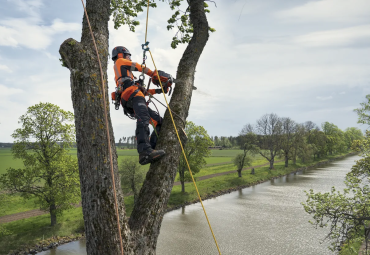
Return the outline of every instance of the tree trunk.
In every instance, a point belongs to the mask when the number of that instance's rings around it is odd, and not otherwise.
[[[52,203],[49,208],[50,215],[51,219],[51,226],[54,226],[57,222],[56,210],[56,206],[55,203]]]
[[[185,188],[184,181],[180,181],[181,183],[181,192],[184,193],[185,193]]]
[[[269,160],[270,165],[269,169],[272,170],[274,167],[274,158],[271,158],[270,162]]]
[[[270,169],[271,171],[274,167],[273,165],[274,163],[274,155],[273,150],[270,150],[270,157],[271,157],[269,161],[270,163]]]
[[[109,102],[107,85],[104,90],[107,105],[103,105],[102,94],[102,86],[97,57],[87,23],[86,17],[84,14],[81,42],[78,42],[71,38],[64,41],[60,48],[60,52],[64,64],[71,72],[70,78],[75,119],[78,161],[81,187],[82,204],[85,227],[87,254],[99,254],[114,255],[121,254],[114,198],[112,177],[110,167],[106,129],[109,127],[111,148],[113,156],[114,173],[120,224],[123,241],[128,251],[129,237],[129,230],[126,221],[123,199],[118,171],[117,157],[112,127],[109,114]],[[110,0],[86,0],[86,6],[101,60],[105,83],[107,79],[106,73],[108,60],[108,22],[110,14]],[[107,108],[108,118],[108,127],[106,126],[103,106]]]
[[[248,152],[245,148],[243,154],[242,162],[240,162],[241,167],[240,165],[240,167],[237,171],[238,173],[238,177],[242,177],[241,172],[243,168],[247,152]]]
[[[167,155],[159,161],[151,165],[139,195],[138,200],[133,210],[129,223],[131,229],[140,241],[137,246],[136,254],[154,254],[155,251],[160,228],[176,175],[180,157],[181,150],[168,110],[165,114],[158,142],[156,148],[165,150]],[[208,31],[209,27],[204,10],[204,1],[194,0],[189,0],[190,12],[190,20],[193,25],[194,34],[187,47],[179,63],[176,78],[180,81],[176,85],[170,103],[170,108],[185,120],[188,115],[193,88],[195,70],[200,57],[209,37]],[[180,130],[185,128],[183,121],[174,116],[174,120],[182,140],[185,141],[185,136]]]
[[[87,19],[84,15],[81,42],[70,39],[65,40],[60,48],[63,63],[71,72],[71,86],[76,128],[77,151],[81,186],[82,203],[85,226],[87,254],[97,254],[114,255],[121,254],[120,249],[118,228],[116,217],[112,178],[110,171],[110,158],[108,152],[106,129],[109,127],[111,148],[113,156],[115,183],[118,203],[119,219],[124,248],[124,254],[155,254],[158,235],[177,171],[181,151],[174,128],[168,111],[166,111],[161,132],[156,148],[166,150],[166,156],[158,162],[151,165],[128,222],[127,222],[118,173],[117,156],[109,113],[109,102],[107,86],[104,92],[107,104],[103,106],[102,95],[102,87],[97,59],[87,24]],[[188,45],[178,66],[177,77],[179,81],[176,85],[170,103],[171,109],[186,120],[189,110],[196,66],[209,37],[208,32],[209,27],[204,10],[204,1],[194,0],[189,0],[190,12],[190,19],[193,26],[194,34]],[[87,9],[99,52],[104,74],[107,82],[106,72],[108,60],[108,23],[110,12],[110,0],[87,0]],[[180,132],[184,125],[182,121],[174,117],[177,128]],[[109,122],[107,127],[104,120],[105,119],[103,107],[107,108]]]
[[[185,193],[185,182],[184,178],[185,180],[184,176],[185,168],[182,166],[180,166],[179,169],[180,182],[182,187],[182,193]]]
[[[289,160],[288,153],[285,153],[285,167],[288,167],[288,162]]]

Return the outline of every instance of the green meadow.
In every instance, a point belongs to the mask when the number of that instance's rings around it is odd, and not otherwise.
[[[194,176],[197,177],[222,172],[234,170],[234,167],[231,162],[233,157],[237,154],[243,152],[240,150],[211,150],[212,153],[210,157],[206,158],[207,165],[211,165],[210,166],[206,166],[197,174]],[[6,208],[2,208],[0,211],[0,217],[3,216],[31,210],[39,208],[35,203],[36,199],[30,199],[26,200],[22,198],[18,193],[13,195],[9,196],[9,201]],[[22,161],[18,159],[14,159],[11,153],[11,148],[0,148],[0,174],[6,173],[7,169],[11,167],[14,168],[20,168],[24,167]],[[138,154],[136,149],[121,149],[117,148],[118,161],[119,165],[121,161],[127,158],[138,158]],[[261,164],[262,160],[265,164],[266,162],[258,156],[254,159],[256,160],[256,165]],[[77,149],[70,149],[70,155],[77,157]],[[148,170],[150,165],[146,165],[141,167],[146,170]],[[219,165],[212,166],[214,164],[218,164]]]
[[[48,238],[56,236],[78,235],[83,233],[83,219],[81,207],[64,212],[58,219],[58,223],[52,227],[50,225],[50,217],[48,214],[3,224],[1,225],[12,234],[0,238],[0,254],[4,254],[23,245],[34,244]],[[204,180],[198,180],[196,183],[202,198],[205,198],[223,191],[240,186],[253,185],[262,181],[268,180],[274,177],[284,175],[293,171],[298,168],[315,163],[313,162],[305,163],[297,161],[296,165],[291,165],[287,168],[284,167],[284,162],[275,163],[275,170],[270,171],[267,166],[255,167],[255,175],[251,175],[250,170],[242,171],[242,178],[238,178],[236,172]],[[243,151],[239,150],[212,150],[211,156],[206,159],[207,165],[194,177],[199,177],[211,174],[220,173],[237,169],[231,162],[233,157]],[[197,195],[193,183],[186,183],[185,188],[186,192],[182,194],[180,185],[173,187],[168,204],[169,208],[178,206],[185,203],[198,201]],[[6,215],[37,209],[33,199],[26,200],[18,195],[8,195],[10,200],[6,208],[1,208],[0,213],[0,217]],[[5,173],[7,168],[11,167],[16,168],[22,167],[22,161],[13,159],[10,149],[0,149],[0,174]],[[138,158],[137,150],[117,149],[118,162],[125,158],[132,157]],[[126,210],[129,216],[133,208],[133,196],[127,196],[125,199]],[[251,165],[255,166],[267,163],[266,159],[256,154]],[[73,149],[70,154],[77,157],[77,150]],[[323,160],[341,155],[337,154],[320,159]],[[144,167],[148,169],[149,165]]]

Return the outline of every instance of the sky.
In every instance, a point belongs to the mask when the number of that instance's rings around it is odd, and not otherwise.
[[[289,117],[298,123],[312,121],[319,126],[326,121],[333,123],[343,130],[350,127],[368,128],[357,123],[357,116],[354,111],[370,92],[370,0],[287,0],[283,1],[269,0],[215,0],[216,5],[208,1],[210,12],[207,17],[210,26],[216,29],[210,36],[196,68],[194,85],[198,88],[193,94],[188,120],[204,127],[211,136],[236,136],[247,123],[253,124],[265,114],[274,113],[281,117]],[[59,48],[63,41],[69,38],[80,40],[81,36],[83,10],[80,0],[1,0],[0,11],[0,142],[13,142],[11,135],[20,125],[18,121],[20,116],[26,113],[27,108],[40,102],[50,102],[73,113],[69,70],[61,66]],[[158,68],[176,76],[177,66],[186,46],[181,44],[175,51],[169,46],[176,30],[166,31],[167,21],[173,13],[167,2],[159,2],[157,9],[150,9],[148,35],[149,44]],[[121,45],[127,47],[132,54],[133,61],[141,62],[141,46],[145,37],[145,13],[136,17],[140,24],[134,33],[124,26],[115,31],[112,21],[109,22],[110,48]],[[133,136],[136,123],[125,116],[121,108],[117,112],[111,104],[111,116],[116,142],[121,136]],[[114,91],[114,79],[113,62],[109,59],[108,72],[108,91]],[[147,63],[149,68],[155,69],[150,59]],[[165,108],[157,104],[162,115]],[[158,99],[164,102],[163,95],[156,95]]]

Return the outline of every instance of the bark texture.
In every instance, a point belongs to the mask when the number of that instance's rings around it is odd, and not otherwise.
[[[106,132],[109,127],[114,169],[116,190],[119,207],[120,222],[124,248],[124,254],[155,254],[159,232],[179,163],[181,150],[168,111],[165,115],[157,148],[166,150],[166,156],[151,166],[138,196],[130,220],[126,219],[122,193],[119,180],[116,150],[114,144],[114,137],[109,114],[109,99],[104,106],[101,93],[102,87],[98,63],[86,19],[84,15],[81,42],[71,39],[64,41],[60,48],[60,53],[64,64],[71,72],[71,88],[75,119],[77,146],[83,210],[88,254],[97,254],[116,255],[121,253],[120,248],[114,201]],[[170,107],[185,120],[188,115],[196,66],[208,39],[208,24],[204,11],[204,1],[189,0],[190,18],[194,28],[194,34],[184,53],[177,70],[177,77],[181,82],[177,83],[172,96]],[[108,27],[110,0],[87,0],[87,10],[97,44],[102,64],[105,82],[107,81],[106,72],[108,59]],[[180,135],[185,124],[174,116]],[[105,126],[103,106],[107,108],[109,124]],[[108,91],[106,86],[105,95],[108,100]]]
[[[120,215],[120,222],[124,244],[128,243],[128,230],[125,217],[123,198],[118,173],[116,152],[112,126],[108,115],[109,123],[106,127],[103,107],[106,107],[109,115],[109,102],[107,85],[104,92],[108,103],[103,105],[102,92],[102,87],[98,62],[85,15],[84,14],[81,42],[70,39],[64,41],[59,50],[64,64],[71,72],[70,80],[75,119],[77,147],[83,211],[88,254],[110,254],[115,255],[120,254],[119,234],[117,224],[109,156],[106,131],[109,127],[111,148],[113,156],[115,183]],[[86,6],[102,64],[103,72],[106,76],[108,58],[108,22],[110,14],[110,0],[88,0]],[[104,79],[106,84],[107,79],[105,75]]]

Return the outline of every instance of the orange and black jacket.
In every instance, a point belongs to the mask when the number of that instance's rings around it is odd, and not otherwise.
[[[118,58],[115,62],[114,67],[116,86],[123,85],[123,91],[120,97],[127,101],[128,101],[130,96],[134,91],[138,89],[133,82],[134,78],[133,71],[138,71],[142,72],[142,68],[140,64],[131,61],[126,59],[119,55]],[[144,73],[151,77],[153,76],[154,72],[149,69],[149,68],[144,67]],[[134,96],[140,96],[144,97],[143,93],[140,91]],[[151,94],[155,94],[155,89],[150,89],[148,92]]]

